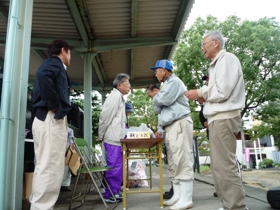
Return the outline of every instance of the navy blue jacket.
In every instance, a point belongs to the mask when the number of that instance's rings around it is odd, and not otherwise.
[[[70,100],[70,84],[68,76],[63,64],[60,58],[56,56],[52,56],[44,61],[37,71],[36,74],[36,79],[34,85],[32,101],[33,114],[40,120],[44,121],[49,110],[57,109],[54,118],[57,119],[63,119],[71,109]]]

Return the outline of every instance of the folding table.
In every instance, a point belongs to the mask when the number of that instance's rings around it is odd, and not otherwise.
[[[163,194],[162,171],[162,146],[163,138],[136,138],[132,139],[121,139],[122,146],[123,150],[123,210],[126,210],[127,194],[144,193],[159,193],[160,203],[160,207],[163,208]],[[129,183],[128,174],[128,160],[132,159],[149,159],[149,174],[148,179],[150,181],[150,185],[149,189],[138,190],[140,189],[138,187],[137,190],[131,190],[133,189],[127,190],[126,188],[128,180]],[[158,159],[159,165],[159,178],[160,176],[159,185],[159,189],[153,189],[152,182],[152,168],[151,159]],[[145,178],[140,180],[146,180]]]

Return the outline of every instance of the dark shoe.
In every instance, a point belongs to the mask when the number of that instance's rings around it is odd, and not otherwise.
[[[164,193],[164,195],[171,194],[173,195],[174,191],[173,190],[173,186],[172,186],[169,191]]]
[[[70,192],[72,190],[70,186],[61,186],[60,192],[61,191],[65,191]]]
[[[123,199],[123,195],[120,191],[119,193],[114,195],[117,199]]]
[[[31,206],[31,204],[29,200],[30,199],[22,199],[22,210],[30,210]]]
[[[173,194],[167,194],[169,193],[163,195],[163,199],[171,199],[173,196]]]
[[[164,192],[163,196],[164,195],[169,195],[169,192]]]
[[[173,194],[174,194],[173,187],[171,187],[169,192],[165,192],[163,195],[164,200],[165,199],[169,199],[172,198]]]
[[[113,203],[117,202],[118,203],[122,202],[122,199],[120,198],[114,198],[111,196],[108,198],[104,198],[105,202],[108,203]]]
[[[214,197],[218,197],[217,193],[215,191],[213,194]]]

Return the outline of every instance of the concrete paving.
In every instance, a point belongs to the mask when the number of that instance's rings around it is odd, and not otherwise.
[[[213,196],[214,189],[212,177],[205,175],[196,173],[195,176],[194,186],[193,201],[194,205],[193,210],[216,210],[222,206],[218,198]],[[158,193],[143,193],[139,194],[127,194],[127,210],[158,210],[163,208],[160,208],[159,195]],[[257,188],[249,187],[251,186],[244,186],[247,198],[247,205],[253,210],[272,210],[272,209],[267,201],[266,196],[267,191]],[[103,204],[100,198],[96,195],[87,195],[88,200],[78,209],[84,210],[88,210],[92,209],[97,210],[102,210],[106,209]],[[71,192],[61,192],[58,200],[55,206],[54,210],[64,210],[69,209],[69,205],[71,194]],[[153,167],[153,186],[158,189],[159,185],[159,173],[158,167]],[[164,191],[168,191],[170,188],[170,180],[167,176],[166,170],[163,168],[163,187]],[[123,210],[122,202],[114,210]],[[82,199],[77,199],[73,204],[77,204]],[[75,178],[74,176],[72,179],[72,184],[74,184]],[[166,205],[163,209],[170,209]],[[143,188],[139,188],[140,191]]]

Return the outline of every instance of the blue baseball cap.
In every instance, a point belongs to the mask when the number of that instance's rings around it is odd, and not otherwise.
[[[125,108],[126,112],[134,112],[133,108],[131,103],[126,102],[125,104]]]
[[[155,70],[159,68],[163,68],[168,70],[171,71],[173,70],[173,65],[169,60],[163,59],[165,60],[158,60],[155,65],[154,67],[150,67],[151,70]]]

